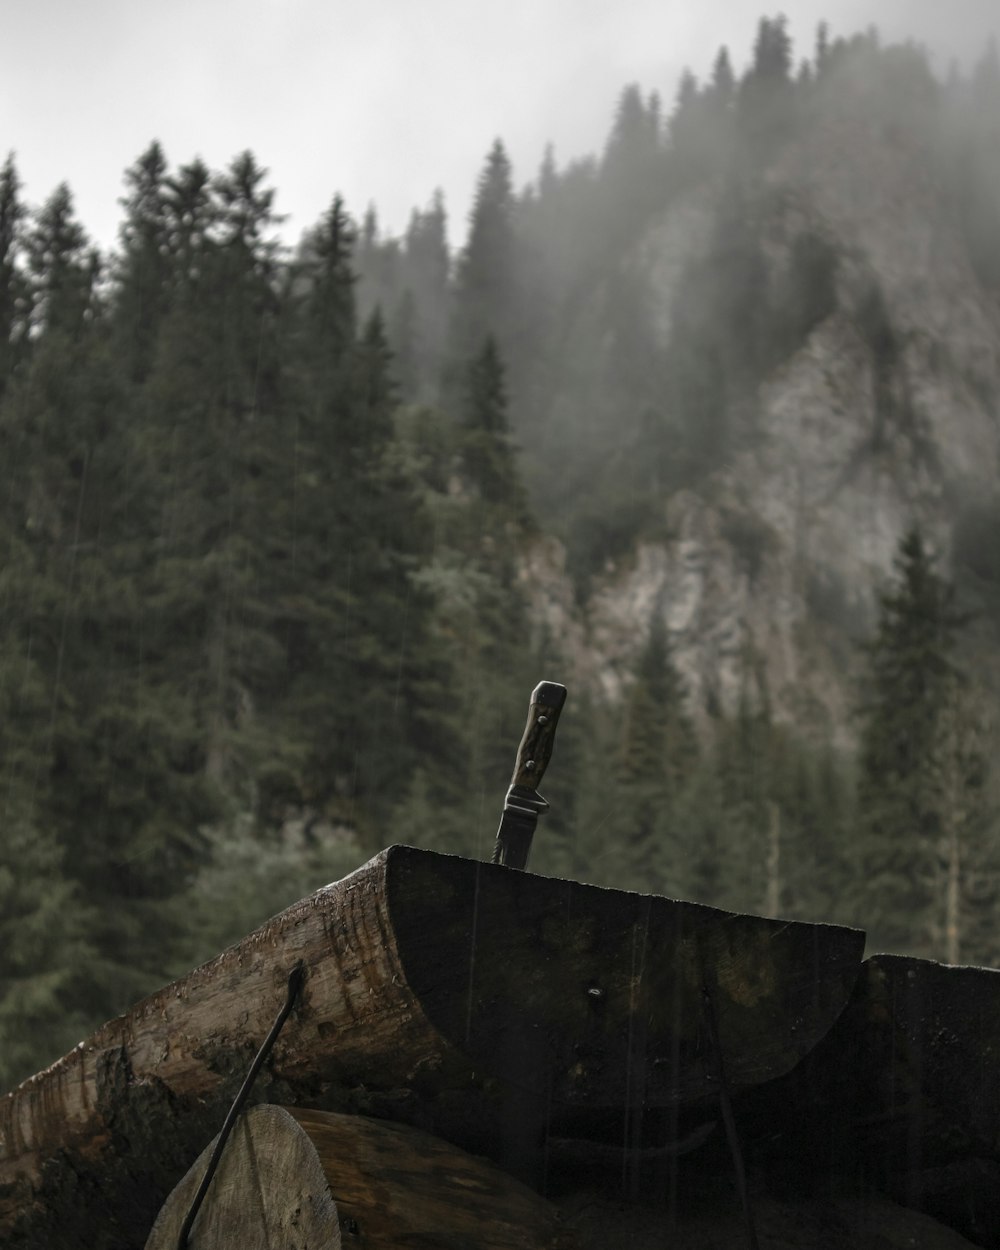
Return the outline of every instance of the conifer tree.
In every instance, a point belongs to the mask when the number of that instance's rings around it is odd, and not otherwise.
[[[51,774],[52,750],[50,681],[31,652],[32,629],[23,579],[32,578],[36,594],[42,589],[31,553],[4,524],[3,531],[7,557],[0,575],[0,728],[0,1089],[6,1089],[60,1056],[86,1034],[91,1018],[81,1007],[80,981],[95,953],[88,943],[88,909],[64,863],[66,848],[42,803]]]
[[[962,619],[955,608],[953,587],[939,576],[920,529],[910,528],[899,541],[893,582],[881,595],[877,633],[868,650],[870,697],[863,710],[859,787],[859,812],[862,834],[860,870],[863,918],[878,948],[932,954],[936,911],[945,892],[941,874],[943,821],[938,774],[945,712],[960,681],[955,659],[957,635]]]
[[[716,106],[722,109],[728,109],[734,103],[736,88],[735,78],[732,68],[729,52],[727,46],[721,46],[714,61],[711,82],[711,91]]]
[[[286,749],[272,754],[264,786],[263,804],[267,811],[283,802],[304,803],[323,811],[337,792],[349,803],[348,737],[345,722],[346,696],[330,701],[325,691],[352,685],[349,662],[350,606],[355,568],[351,542],[353,500],[363,484],[354,478],[356,326],[355,277],[351,261],[355,232],[338,196],[308,238],[294,271],[286,353],[287,441],[290,471],[286,491],[287,521],[280,565],[284,575],[273,598],[273,627],[283,644],[287,712],[281,715]]]
[[[469,364],[461,449],[462,462],[467,481],[480,499],[518,521],[524,518],[525,501],[516,466],[508,415],[504,367],[495,338],[488,336],[479,352]]]
[[[628,851],[624,858],[636,884],[644,879],[656,888],[678,894],[685,872],[682,831],[679,827],[683,793],[693,774],[697,756],[697,741],[685,708],[682,683],[671,655],[662,609],[656,608],[651,619],[648,638],[638,658],[634,678],[624,709],[618,783],[621,805],[621,822],[626,832]]]
[[[757,36],[753,51],[752,73],[757,79],[779,83],[789,81],[792,65],[791,40],[787,30],[787,19],[782,16],[773,19],[763,18],[759,22]]]
[[[514,205],[511,163],[499,138],[492,146],[478,183],[471,215],[467,243],[458,260],[452,331],[452,360],[465,362],[476,353],[489,335],[493,335],[504,353],[509,354],[515,336],[517,275],[513,221]]]
[[[654,96],[647,105],[637,84],[630,84],[621,93],[603,159],[603,171],[606,176],[619,182],[620,189],[624,189],[632,180],[645,178],[659,150],[659,100]],[[697,86],[689,72],[682,76],[682,92],[686,82],[697,92]]]
[[[785,16],[760,19],[751,67],[740,85],[740,130],[745,146],[750,170],[768,161],[790,135],[794,119],[792,104],[792,45]]]
[[[119,201],[126,213],[119,231],[122,253],[117,262],[114,312],[117,346],[126,372],[133,382],[141,382],[149,372],[160,328],[169,306],[172,265],[168,202],[167,161],[160,144],[154,141],[124,175],[128,194]]]
[[[604,237],[601,250],[604,255],[615,255],[633,239],[651,213],[662,205],[664,192],[664,167],[661,143],[661,111],[659,97],[655,94],[645,101],[637,84],[631,84],[621,93],[600,170],[601,210]]]
[[[773,727],[767,691],[756,658],[749,651],[744,656],[739,701],[735,716],[719,725],[715,743],[715,770],[723,821],[716,853],[722,860],[713,882],[718,905],[751,912],[764,912],[774,893],[772,881],[773,859],[767,852],[775,831],[773,759]]]
[[[143,601],[157,604],[148,640],[151,650],[174,667],[175,691],[206,732],[197,754],[203,777],[252,809],[257,785],[255,771],[267,750],[256,713],[280,681],[280,653],[268,625],[275,576],[273,550],[286,484],[281,466],[287,443],[279,412],[273,198],[252,155],[244,152],[216,179],[198,162],[181,169],[169,185],[168,206],[172,244],[174,294],[143,395],[147,426],[137,456],[137,473],[144,487],[145,524],[158,536],[157,557],[143,572]]]
[[[144,486],[141,465],[132,457],[134,424],[125,422],[126,403],[104,316],[92,294],[96,262],[74,217],[68,194],[61,188],[38,216],[28,237],[31,276],[37,293],[32,359],[0,408],[0,429],[10,469],[1,516],[18,556],[7,565],[3,646],[8,657],[19,661],[46,709],[44,734],[26,720],[31,705],[23,699],[9,708],[4,755],[26,761],[18,770],[32,777],[31,793],[18,799],[16,827],[45,831],[38,850],[63,872],[67,884],[53,883],[72,921],[76,899],[85,910],[85,930],[76,940],[91,953],[84,966],[59,984],[58,999],[67,1019],[102,1019],[118,1011],[165,976],[176,919],[169,916],[170,901],[199,857],[198,830],[204,810],[190,765],[184,710],[163,683],[145,625],[140,571],[148,562],[142,513],[133,493]]]
[[[815,71],[818,79],[827,71],[830,51],[829,34],[829,26],[826,21],[822,21],[817,25],[815,45]]]
[[[341,197],[337,196],[309,240],[309,256],[299,267],[308,289],[305,301],[305,325],[302,331],[302,345],[306,364],[317,382],[316,396],[321,402],[329,400],[336,389],[343,384],[343,365],[352,348],[356,333],[356,282],[351,260],[354,243],[354,232]]]
[[[20,199],[20,183],[12,153],[0,169],[0,401],[16,364],[23,354],[27,344],[28,316],[28,291],[19,262],[22,239],[22,225],[26,211]]]
[[[390,337],[397,361],[397,371],[405,399],[432,402],[438,399],[445,363],[450,313],[450,259],[447,240],[446,217],[442,193],[437,191],[427,211],[413,213],[406,232],[400,266],[403,293],[393,315],[393,332]]]
[[[95,281],[100,266],[96,251],[88,249],[85,233],[75,217],[71,193],[64,182],[54,192],[35,217],[26,239],[28,269],[33,291],[32,305],[34,326],[38,332],[50,335],[60,334],[71,343],[82,331],[87,316],[92,313]]]
[[[380,311],[376,309],[357,336],[350,224],[338,198],[313,235],[301,276],[306,287],[295,315],[296,474],[291,484],[295,502],[295,547],[276,606],[279,633],[286,637],[288,674],[283,724],[298,723],[299,762],[289,769],[285,782],[293,798],[359,830],[362,837],[378,842],[390,810],[418,762],[421,737],[427,738],[428,705],[437,697],[424,643],[430,602],[412,578],[428,540],[421,504],[397,443],[394,417],[397,403],[390,352]]]
[[[376,309],[363,328],[356,354],[354,411],[356,415],[349,460],[354,481],[349,542],[356,573],[352,580],[350,648],[361,661],[362,687],[352,705],[349,738],[354,747],[361,824],[369,830],[382,830],[387,816],[386,795],[399,794],[425,754],[433,753],[434,736],[428,733],[433,711],[438,705],[438,666],[428,649],[430,598],[413,580],[420,563],[428,556],[430,537],[423,508],[400,457],[393,420],[398,396],[392,374],[392,360],[380,312]]]
[[[209,235],[217,219],[211,188],[211,174],[207,166],[198,158],[189,164],[180,167],[175,175],[166,180],[166,204],[169,244],[172,261],[173,283],[178,293],[189,299],[201,280],[207,280],[206,263],[209,245]]]

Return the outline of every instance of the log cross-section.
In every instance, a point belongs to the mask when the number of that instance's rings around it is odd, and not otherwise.
[[[314,1110],[258,1106],[238,1123],[191,1230],[191,1250],[339,1250],[340,1246],[387,1250],[402,1246],[444,1250],[571,1250],[576,1242],[561,1229],[557,1209],[503,1172],[430,1135],[402,1125]],[[178,1236],[211,1154],[209,1146],[169,1196],[154,1225],[144,1250],[177,1250]]]

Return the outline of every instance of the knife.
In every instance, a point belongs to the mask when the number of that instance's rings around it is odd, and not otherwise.
[[[542,680],[532,693],[526,725],[517,754],[513,775],[507,792],[492,858],[493,863],[517,869],[525,869],[538,818],[549,806],[537,790],[552,753],[556,727],[567,696],[566,686]]]

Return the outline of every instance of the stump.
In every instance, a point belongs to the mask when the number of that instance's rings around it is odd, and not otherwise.
[[[189,1250],[338,1250],[351,1247],[386,1250],[404,1245],[415,1250],[453,1250],[474,1246],[482,1250],[568,1250],[575,1244],[561,1229],[556,1208],[499,1170],[434,1137],[408,1127],[370,1119],[312,1110],[260,1105],[241,1118],[227,1144],[217,1171],[190,1232]],[[213,1142],[170,1194],[146,1242],[146,1250],[177,1250],[178,1236],[213,1149]]]

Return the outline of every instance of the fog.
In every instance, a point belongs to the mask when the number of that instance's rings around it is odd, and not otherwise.
[[[377,6],[332,5],[321,0],[251,0],[237,9],[221,0],[138,6],[123,0],[98,0],[83,7],[68,0],[46,0],[35,5],[5,6],[0,82],[1,152],[15,149],[28,200],[40,203],[62,179],[71,183],[81,220],[102,247],[114,243],[121,171],[156,137],[173,162],[200,155],[215,168],[248,147],[271,172],[290,241],[317,218],[338,189],[356,216],[374,201],[387,228],[401,232],[413,207],[427,205],[436,186],[444,189],[453,246],[460,243],[477,171],[492,139],[502,136],[521,182],[533,177],[549,141],[561,163],[599,147],[621,86],[632,80],[672,101],[684,66],[704,72],[720,44],[728,44],[740,69],[764,8],[755,0],[685,6],[642,0],[621,7],[608,0],[517,0],[499,7],[453,0],[390,0]],[[825,18],[836,36],[877,24],[887,40],[914,39],[928,45],[942,71],[952,57],[968,61],[998,24],[994,0],[896,0],[822,4],[811,1],[784,5],[798,56],[811,53],[817,23]]]

